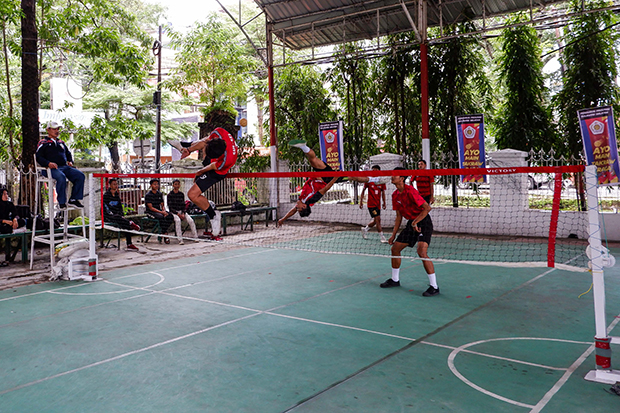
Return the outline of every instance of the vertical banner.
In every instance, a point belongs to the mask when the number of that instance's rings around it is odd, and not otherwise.
[[[597,166],[598,185],[615,185],[619,184],[620,168],[618,161],[618,150],[615,132],[615,126],[612,107],[607,105],[606,107],[583,109],[578,111],[578,116],[587,164]]]
[[[343,121],[336,121],[332,122],[319,123],[319,138],[321,158],[324,162],[334,170],[344,171],[344,158],[343,135]]]
[[[459,157],[459,167],[464,169],[469,168],[485,168],[484,123],[482,114],[470,115],[456,116],[457,138]],[[460,180],[464,183],[481,183],[486,182],[486,175],[462,175]]]

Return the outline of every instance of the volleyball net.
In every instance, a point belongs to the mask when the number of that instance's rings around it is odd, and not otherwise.
[[[586,194],[589,185],[596,192],[596,175],[585,183],[583,166],[467,169],[333,172],[232,173],[208,190],[204,194],[218,212],[219,225],[188,199],[188,192],[194,184],[195,174],[94,174],[97,193],[96,215],[102,229],[136,235],[173,243],[205,242],[308,251],[323,253],[392,257],[390,241],[397,215],[392,202],[396,189],[391,176],[406,177],[405,183],[421,190],[423,196],[432,187],[431,211],[432,231],[427,255],[434,261],[522,267],[550,267],[580,270],[588,269],[586,249],[591,231],[587,212],[599,205],[588,205]],[[317,200],[311,195],[333,178],[339,180]],[[419,259],[416,246],[402,250],[402,258]],[[167,217],[157,216],[148,206],[163,202],[154,209],[166,211]],[[115,196],[110,198],[110,185],[116,185]],[[403,219],[398,234],[406,228],[407,219]]]

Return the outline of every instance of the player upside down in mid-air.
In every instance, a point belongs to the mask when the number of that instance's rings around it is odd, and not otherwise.
[[[278,225],[282,225],[284,221],[291,217],[298,212],[301,217],[308,217],[311,213],[311,206],[320,200],[325,193],[337,182],[342,182],[345,178],[327,177],[309,178],[304,184],[300,195],[294,207],[282,218],[278,221]],[[305,141],[301,140],[293,140],[289,142],[289,146],[301,149],[304,153],[312,168],[317,172],[334,171],[331,167],[318,158],[313,150],[307,146]]]

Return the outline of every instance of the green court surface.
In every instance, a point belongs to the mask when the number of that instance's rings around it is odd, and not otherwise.
[[[610,386],[585,381],[582,376],[595,367],[593,349],[594,324],[592,292],[577,298],[591,286],[591,274],[536,268],[508,268],[447,263],[435,265],[442,294],[434,297],[421,297],[428,284],[421,263],[403,260],[400,288],[382,289],[377,285],[390,276],[390,259],[254,248],[240,248],[219,253],[103,272],[104,281],[93,283],[59,282],[0,291],[0,412],[522,412],[620,412],[620,397],[607,392]],[[620,308],[620,266],[606,270],[608,324],[615,326]],[[614,346],[616,359],[620,361],[620,346]],[[617,327],[610,335],[620,335]]]

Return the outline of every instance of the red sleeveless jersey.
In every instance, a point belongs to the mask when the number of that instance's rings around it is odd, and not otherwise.
[[[223,139],[226,143],[226,151],[219,158],[211,159],[211,163],[216,162],[216,166],[215,173],[222,175],[226,175],[231,167],[234,166],[237,160],[239,150],[233,137],[229,132],[222,128],[216,128],[206,140],[217,139]]]

